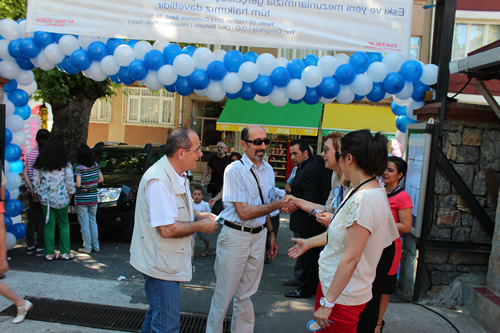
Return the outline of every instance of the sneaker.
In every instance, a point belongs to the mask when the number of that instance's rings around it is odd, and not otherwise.
[[[36,256],[41,257],[39,256],[43,256],[45,255],[44,253],[44,249],[42,248],[36,248],[35,255]]]
[[[25,253],[29,255],[37,253],[36,252],[36,247],[34,246],[32,247],[26,247],[26,249]]]
[[[84,248],[80,248],[79,247],[78,252],[82,253],[91,254],[91,250],[88,250]]]
[[[96,253],[99,253],[100,251],[100,249],[93,248],[92,251]]]

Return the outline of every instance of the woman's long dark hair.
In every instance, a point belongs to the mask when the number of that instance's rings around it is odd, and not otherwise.
[[[385,170],[387,166],[388,151],[387,146],[387,139],[379,132],[373,136],[369,130],[365,129],[365,130],[352,131],[345,135],[341,140],[341,151],[343,156],[346,156],[348,152],[352,155],[358,166],[361,169],[370,175],[381,176]]]
[[[87,167],[91,167],[94,165],[95,161],[93,154],[90,148],[85,144],[81,144],[79,148],[77,149],[76,158],[76,162],[83,165]]]
[[[41,170],[47,171],[51,171],[60,170],[64,168],[68,165],[69,160],[68,156],[67,151],[62,138],[57,136],[54,136],[49,138],[43,146],[38,156],[34,165],[34,168]]]

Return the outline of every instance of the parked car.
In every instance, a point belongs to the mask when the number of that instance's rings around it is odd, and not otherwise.
[[[147,169],[164,155],[165,153],[163,144],[146,144],[145,146],[129,145],[122,143],[99,142],[91,149],[104,177],[104,182],[99,184],[98,197],[97,222],[100,232],[109,233],[113,233],[125,240],[130,240],[133,232],[136,197],[138,186],[142,176]],[[76,208],[72,202],[69,208],[69,216],[70,224],[78,225],[78,221],[76,213]]]

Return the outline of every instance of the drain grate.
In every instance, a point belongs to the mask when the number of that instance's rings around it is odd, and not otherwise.
[[[141,327],[147,310],[104,305],[79,302],[38,297],[25,297],[35,305],[26,318],[32,320],[42,321],[104,329],[125,331],[130,332],[140,332]],[[204,333],[206,327],[207,315],[203,314],[181,313],[181,333]],[[12,305],[3,310],[0,314],[10,316],[15,316],[17,312],[15,305]],[[223,329],[223,333],[230,332],[230,318],[225,318]]]

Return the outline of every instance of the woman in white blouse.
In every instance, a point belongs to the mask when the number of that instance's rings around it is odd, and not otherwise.
[[[292,239],[297,244],[289,250],[289,257],[296,258],[311,248],[325,246],[319,258],[319,273],[320,281],[317,292],[314,319],[323,328],[322,332],[356,332],[356,327],[360,314],[372,296],[371,289],[378,263],[383,249],[391,244],[399,235],[392,216],[386,193],[375,177],[383,174],[387,165],[387,140],[379,132],[373,137],[368,129],[349,133],[341,139],[341,149],[335,156],[342,170],[344,177],[352,183],[353,190],[350,191],[333,217],[326,233],[307,239]]]

